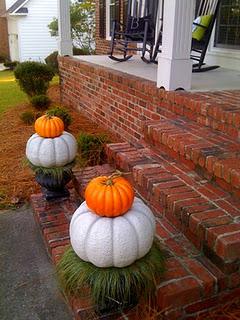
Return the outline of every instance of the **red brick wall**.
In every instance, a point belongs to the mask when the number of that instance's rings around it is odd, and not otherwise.
[[[59,63],[62,85],[62,102],[67,105],[71,105],[80,110],[95,122],[111,130],[129,142],[138,142],[143,136],[143,130],[142,125],[145,120],[158,120],[163,117],[172,118],[176,118],[176,114],[226,133],[233,138],[240,138],[240,91],[199,92],[195,93],[180,91],[166,91],[157,88],[155,83],[150,81],[117,71],[69,57],[60,57]]]
[[[4,56],[9,57],[9,52],[8,37],[7,20],[5,17],[1,17],[1,15],[5,14],[5,0],[0,0],[0,56]]]
[[[142,81],[133,76],[123,74],[112,70],[91,64],[72,58],[61,58],[59,60],[61,73],[62,89],[62,94],[63,104],[73,106],[80,110],[96,123],[108,128],[126,139],[126,140],[136,142],[141,138],[141,125],[143,120],[150,119],[160,119],[160,115],[157,112],[157,101],[164,91],[156,88],[155,84],[150,81]]]

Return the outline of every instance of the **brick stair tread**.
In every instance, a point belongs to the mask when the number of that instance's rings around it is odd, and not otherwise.
[[[157,289],[158,304],[160,308],[167,311],[168,319],[179,319],[183,316],[198,312],[207,307],[212,307],[224,300],[227,295],[235,293],[240,282],[240,277],[238,273],[234,273],[230,275],[226,275],[219,269],[208,259],[202,256],[201,252],[193,246],[193,244],[163,216],[156,216],[156,236],[163,251],[166,257],[166,272],[159,282]],[[41,231],[49,254],[55,264],[57,263],[66,249],[69,245],[69,223],[72,215],[82,200],[86,184],[97,174],[107,175],[113,172],[115,169],[108,165],[90,167],[83,170],[74,172],[75,178],[75,187],[78,186],[79,198],[72,189],[70,199],[59,199],[55,201],[46,202],[42,194],[36,194],[31,196],[31,203],[34,210],[35,219],[39,226]],[[69,302],[73,310],[76,319],[84,319],[92,313],[93,308],[88,299],[70,299]],[[132,312],[116,317],[116,319],[129,319],[135,314]],[[124,148],[130,152],[130,148]],[[132,178],[129,174],[128,178]]]
[[[132,180],[136,188],[142,196],[152,207],[158,213],[162,215],[189,238],[194,245],[198,248],[225,272],[234,272],[239,268],[240,246],[240,200],[233,197],[226,191],[202,178],[194,171],[192,171],[172,159],[166,153],[157,154],[151,149],[142,147],[137,149],[131,146],[127,143],[120,143],[107,145],[107,151],[109,162],[114,163],[120,170],[129,171],[132,175]]]
[[[190,167],[207,172],[207,176],[211,179],[213,178],[222,186],[230,190],[240,190],[240,143],[233,140],[225,134],[221,133],[210,128],[203,127],[198,124],[185,119],[181,117],[174,119],[164,119],[157,121],[149,121],[145,123],[144,132],[145,140],[149,143],[158,148],[163,148],[166,153],[170,151],[170,155],[182,161]],[[239,192],[235,193],[239,196]],[[228,185],[231,189],[227,188]]]
[[[225,133],[229,136],[237,140],[239,139],[240,119],[240,101],[239,90],[232,91],[226,91],[204,92],[197,92],[193,93],[187,92],[177,92],[171,100],[171,104],[166,104],[165,108],[169,111],[195,121],[203,126],[209,127]]]

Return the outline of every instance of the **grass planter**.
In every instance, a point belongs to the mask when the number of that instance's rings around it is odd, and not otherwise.
[[[77,297],[81,297],[86,290],[90,290],[92,302],[96,307],[96,311],[101,314],[113,311],[120,311],[126,308],[135,306],[141,298],[149,299],[150,297],[154,296],[156,287],[157,281],[164,271],[164,258],[158,246],[154,243],[149,253],[144,257],[136,261],[130,266],[122,268],[99,268],[88,262],[86,262],[79,258],[71,247],[66,251],[57,266],[57,272],[60,283],[67,296]]]

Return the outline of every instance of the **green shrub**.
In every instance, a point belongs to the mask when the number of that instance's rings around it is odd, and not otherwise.
[[[4,62],[4,66],[9,69],[12,70],[14,70],[17,66],[19,64],[18,61],[10,61],[8,60]]]
[[[54,51],[54,52],[47,56],[45,59],[46,64],[52,68],[55,74],[59,74],[58,61],[57,56],[58,58],[58,51]]]
[[[88,49],[90,48],[85,47],[81,48],[75,47],[73,47],[73,55],[91,55],[92,53],[93,52]]]
[[[80,154],[80,165],[85,166],[92,166],[102,164],[104,163],[106,159],[105,150],[105,144],[110,142],[109,139],[106,134],[92,134],[81,132],[79,133],[77,140],[78,146]]]
[[[20,87],[28,96],[32,97],[36,95],[46,94],[47,90],[49,86],[49,82],[53,79],[54,73],[52,69],[48,65],[38,62],[31,61],[27,61],[22,63],[19,63],[14,71],[15,76],[19,83]]]
[[[5,56],[1,55],[0,56],[0,63],[4,63],[7,59]]]
[[[20,118],[25,124],[29,125],[33,124],[36,118],[34,113],[31,111],[25,111],[27,112],[23,112],[20,116]]]
[[[39,110],[43,110],[48,108],[51,102],[51,100],[47,97],[49,96],[43,95],[37,95],[33,97],[32,97],[30,101],[33,106],[37,109]]]
[[[50,109],[47,113],[47,114],[52,116],[56,116],[62,119],[63,120],[65,129],[69,128],[68,127],[72,122],[72,118],[68,111],[66,109],[58,107],[57,107]]]

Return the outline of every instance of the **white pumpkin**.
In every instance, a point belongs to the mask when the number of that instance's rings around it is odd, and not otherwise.
[[[73,161],[76,155],[77,151],[77,144],[76,140],[73,135],[63,130],[63,134],[57,137],[53,138],[44,138],[36,134],[31,136],[27,143],[26,150],[26,155],[28,159],[33,165],[38,166],[47,167],[45,168],[58,167],[63,166]]]
[[[153,214],[149,208],[140,199],[135,197],[132,207],[126,214],[113,218],[101,217],[95,214],[87,207],[86,202],[83,202],[73,215],[70,225],[70,238],[71,244],[75,252],[82,260],[90,262],[99,267],[126,267],[147,254],[151,248],[153,242],[155,231],[155,219]]]

